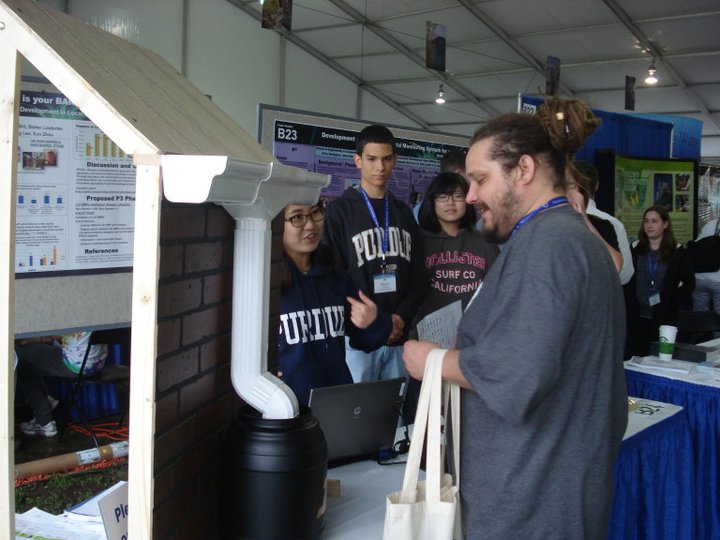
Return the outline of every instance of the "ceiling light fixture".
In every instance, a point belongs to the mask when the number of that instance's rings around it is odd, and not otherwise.
[[[440,82],[437,96],[434,103],[439,104],[441,105],[447,102],[444,96],[444,90],[442,82],[441,84]]]
[[[648,69],[648,75],[646,79],[645,78],[645,83],[650,85],[654,85],[658,82],[658,78],[655,76],[656,70],[655,64],[655,60],[654,57]]]

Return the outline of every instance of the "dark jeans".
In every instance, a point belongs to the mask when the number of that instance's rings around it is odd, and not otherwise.
[[[61,347],[48,344],[29,344],[17,346],[15,350],[18,357],[17,376],[17,382],[34,414],[35,419],[40,425],[44,425],[53,420],[51,407],[48,401],[48,394],[43,375],[71,378],[78,376],[65,366]]]

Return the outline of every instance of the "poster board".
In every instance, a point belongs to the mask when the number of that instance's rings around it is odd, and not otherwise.
[[[261,104],[259,111],[259,128],[258,139],[261,145],[284,164],[299,167],[311,171],[331,175],[331,183],[321,192],[321,199],[328,200],[340,196],[345,189],[360,182],[359,172],[354,163],[355,137],[363,128],[373,123],[354,119],[320,115],[315,113],[275,107]],[[397,163],[388,184],[389,190],[399,199],[411,204],[419,202],[431,180],[439,171],[439,159],[449,150],[467,148],[468,139],[461,136],[416,130],[388,125],[396,140]]]
[[[20,94],[18,131],[15,260],[15,336],[22,336],[69,331],[90,327],[101,328],[127,324],[130,320],[130,304],[132,280],[135,186],[136,169],[131,159],[73,104],[51,84],[37,78],[23,78]]]
[[[708,222],[720,218],[720,166],[700,163],[699,168],[698,195],[698,222],[697,229],[698,233]]]
[[[615,155],[614,164],[614,196],[615,216],[623,223],[631,238],[636,238],[642,223],[644,210],[654,205],[661,205],[668,209],[676,240],[683,244],[695,237],[697,212],[697,162],[693,160],[684,160],[639,158]]]

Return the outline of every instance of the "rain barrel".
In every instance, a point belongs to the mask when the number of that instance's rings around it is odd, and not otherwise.
[[[221,469],[220,533],[223,539],[261,539],[273,540],[319,538],[325,526],[327,459],[327,445],[322,430],[308,407],[301,407],[299,416],[291,419],[263,419],[260,413],[252,407],[244,406],[231,426]]]

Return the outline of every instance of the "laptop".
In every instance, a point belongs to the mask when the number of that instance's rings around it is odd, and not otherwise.
[[[399,416],[405,393],[405,378],[392,379],[316,388],[311,390],[309,404],[313,414],[318,420],[328,443],[328,462],[334,462],[377,455],[378,451],[391,449],[394,443]]]

